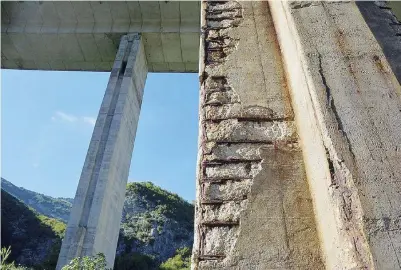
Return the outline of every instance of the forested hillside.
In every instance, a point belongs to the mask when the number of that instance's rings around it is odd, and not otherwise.
[[[10,182],[3,178],[1,178],[1,188],[20,200],[38,212],[49,217],[56,218],[61,220],[66,223],[68,221],[70,210],[72,206],[73,199],[69,198],[55,198],[32,191],[25,189],[22,187],[18,187],[14,185]]]
[[[58,220],[41,215],[14,197],[2,190],[1,193],[1,247],[7,247],[11,246],[12,251],[9,259],[19,264],[37,269],[54,269],[61,243],[61,239],[64,234],[65,224]]]
[[[194,206],[178,196],[160,188],[149,182],[143,183],[128,183],[118,243],[116,254],[115,269],[163,269],[168,270],[189,269],[189,259],[193,241],[193,228]],[[2,179],[2,196],[1,200],[2,206],[2,247],[11,246],[12,251],[10,259],[21,265],[33,267],[37,269],[54,269],[65,228],[65,220],[68,220],[72,199],[55,198],[17,187],[4,179]]]

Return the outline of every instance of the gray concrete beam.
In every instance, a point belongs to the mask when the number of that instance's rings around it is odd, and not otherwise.
[[[58,260],[57,269],[60,269],[75,257],[80,256],[94,255],[100,252],[104,253],[109,267],[113,267],[126,186],[142,99],[144,86],[148,70],[142,41],[140,34],[124,35],[121,41],[98,116],[76,193],[73,206]]]
[[[199,3],[195,1],[184,2],[178,1],[148,1],[76,2],[72,1],[38,2],[22,1],[18,2],[2,2],[1,16],[2,20],[1,30],[2,34],[2,49],[3,57],[1,68],[67,70],[96,71],[109,71],[118,47],[118,41],[124,34],[139,32],[143,34],[145,49],[149,71],[160,72],[196,72],[198,68],[198,60],[200,25]]]

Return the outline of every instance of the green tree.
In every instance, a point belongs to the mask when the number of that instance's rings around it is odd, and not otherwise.
[[[190,264],[191,253],[190,249],[187,247],[183,247],[185,248],[179,249],[176,251],[176,255],[174,257],[170,258],[165,262],[160,265],[159,269],[162,270],[190,270],[191,262]]]
[[[79,257],[75,258],[67,265],[62,268],[62,270],[108,270],[110,269],[105,267],[107,266],[106,260],[104,254],[100,253],[97,254],[97,255],[93,257],[89,256]]]
[[[1,194],[1,243],[2,247],[10,247],[12,251],[8,255],[7,262],[15,261],[15,264],[23,262],[24,266],[31,269],[42,270],[50,270],[56,268],[58,255],[61,245],[62,239],[66,225],[62,222],[58,220],[41,215],[2,189]]]
[[[9,256],[11,253],[11,248],[10,246],[7,248],[3,247],[0,251],[0,257],[1,269],[4,270],[23,270],[28,268],[16,266],[14,262],[7,262],[7,260]]]

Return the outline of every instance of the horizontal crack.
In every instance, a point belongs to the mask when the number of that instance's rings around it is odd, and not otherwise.
[[[225,258],[226,256],[222,254],[216,254],[214,255],[199,255],[198,258],[199,261],[208,260],[220,260]]]
[[[248,177],[236,178],[224,177],[218,178],[216,177],[212,178],[206,177],[202,177],[201,182],[206,183],[204,182],[215,183],[219,183],[229,181],[237,181],[237,182],[245,180],[253,180],[253,177]]]
[[[275,121],[279,122],[281,121],[283,122],[288,121],[292,121],[295,119],[292,117],[271,117],[267,118],[261,117],[239,117],[237,118],[239,122],[270,122]]]
[[[209,167],[214,167],[229,164],[251,163],[257,163],[262,162],[262,159],[240,159],[235,158],[231,159],[217,159],[209,161],[210,160],[205,160],[201,163]]]
[[[218,140],[220,141],[212,140],[205,140],[205,142],[210,143],[208,142],[213,142],[221,144],[263,144],[274,145],[276,149],[280,147],[276,144],[279,142],[282,143],[286,143],[290,144],[299,142],[298,141],[297,139],[287,139],[285,140],[244,140],[230,141]]]
[[[234,202],[241,202],[247,199],[247,198],[245,195],[242,199],[238,199],[224,200],[209,200],[201,201],[201,204],[204,205],[220,205],[225,203]]]
[[[233,20],[238,18],[242,18],[242,16],[238,15],[231,13],[233,14],[229,14],[224,16],[219,17],[213,16],[206,16],[206,20],[207,19],[210,21],[218,21],[216,22],[227,20]],[[217,15],[215,12],[213,15]],[[220,12],[219,14],[221,14]]]
[[[210,102],[206,102],[201,106],[204,108],[208,106],[213,107],[219,107],[223,105],[229,105],[240,104],[240,102],[229,102],[213,101],[208,101]]]
[[[267,118],[259,117],[244,117],[239,116],[235,117],[230,117],[212,118],[207,118],[202,121],[204,124],[205,122],[218,123],[227,120],[236,120],[239,122],[292,122],[294,118],[290,117],[271,117]],[[206,105],[213,106],[210,104],[204,104]],[[229,103],[228,103],[226,104],[231,104]]]
[[[211,227],[221,227],[225,226],[228,227],[237,226],[239,225],[239,221],[219,221],[215,220],[217,221],[203,222],[201,224],[202,226]]]

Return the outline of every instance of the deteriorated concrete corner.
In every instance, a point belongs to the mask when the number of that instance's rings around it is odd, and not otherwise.
[[[296,129],[279,48],[267,2],[247,2],[230,1],[226,2],[202,2],[202,32],[200,80],[201,87],[200,100],[200,127],[195,239],[193,258],[193,269],[260,269],[285,268],[322,269],[323,265],[320,255],[318,237],[314,220],[312,203],[309,193]]]

